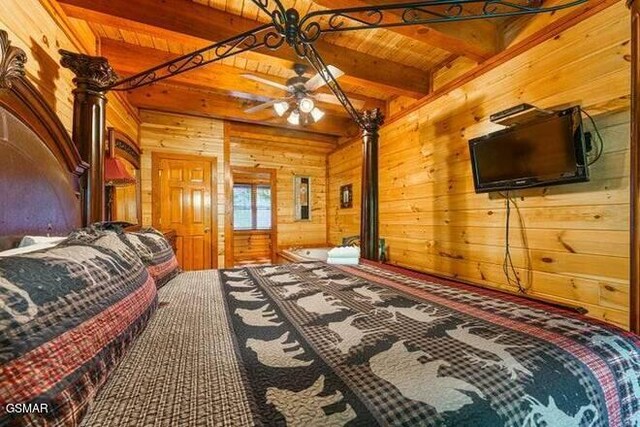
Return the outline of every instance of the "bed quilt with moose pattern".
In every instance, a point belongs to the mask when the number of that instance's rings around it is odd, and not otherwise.
[[[182,273],[158,291],[159,309],[100,394],[82,427],[173,426],[411,426],[536,427],[609,426],[640,427],[640,354],[638,337],[616,328],[528,300],[373,265],[338,267],[316,262]]]
[[[553,426],[640,426],[640,354],[638,336],[548,306],[517,298],[448,283],[437,283],[369,265],[338,267],[314,262],[280,266],[258,267],[219,271],[226,308],[242,365],[256,422],[268,425],[348,425]]]

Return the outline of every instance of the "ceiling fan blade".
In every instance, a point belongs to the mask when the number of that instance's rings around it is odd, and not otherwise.
[[[339,105],[341,105],[340,101],[333,94],[323,93],[318,94],[314,94],[313,97],[321,102]],[[356,99],[349,99],[354,107],[359,110],[363,108],[365,103],[364,101]]]
[[[263,103],[257,105],[244,110],[244,112],[249,114],[264,110],[268,108],[281,101],[280,99],[276,99]]]
[[[308,91],[314,91],[326,84],[326,83],[322,76],[318,73],[306,82],[305,86]],[[344,72],[332,65],[327,66],[334,79],[337,79],[344,75]]]
[[[271,86],[286,91],[290,91],[289,87],[279,83],[251,74],[245,73],[240,75],[247,79],[251,80]]]

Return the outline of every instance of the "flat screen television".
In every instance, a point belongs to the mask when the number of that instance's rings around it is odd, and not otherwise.
[[[562,111],[477,138],[470,140],[469,144],[475,188],[477,193],[512,190],[526,188],[589,181],[588,164],[580,107],[574,107]]]

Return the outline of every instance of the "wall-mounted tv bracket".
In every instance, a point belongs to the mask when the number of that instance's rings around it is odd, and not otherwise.
[[[491,115],[490,120],[491,122],[502,126],[509,127],[516,125],[520,125],[534,120],[554,114],[554,111],[539,108],[531,104],[524,103],[518,105]],[[585,149],[587,153],[591,153],[593,150],[593,136],[591,132],[584,132],[585,138]]]
[[[490,121],[497,124],[507,127],[518,125],[540,118],[554,114],[554,111],[542,109],[530,104],[524,103],[510,108],[494,114],[490,115]]]

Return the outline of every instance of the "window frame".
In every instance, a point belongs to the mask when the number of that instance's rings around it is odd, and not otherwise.
[[[273,195],[272,193],[273,189],[271,184],[244,182],[240,181],[235,183],[234,181],[232,191],[234,192],[233,203],[233,208],[234,212],[233,219],[233,232],[272,232],[274,228],[272,221],[273,217]],[[237,186],[245,188],[248,187],[251,189],[251,202],[250,206],[251,228],[237,228],[235,217],[236,206],[235,203],[235,191]],[[258,187],[265,187],[269,188],[270,192],[269,202],[270,206],[269,212],[270,216],[270,228],[259,228],[257,223],[258,219],[257,194]]]

